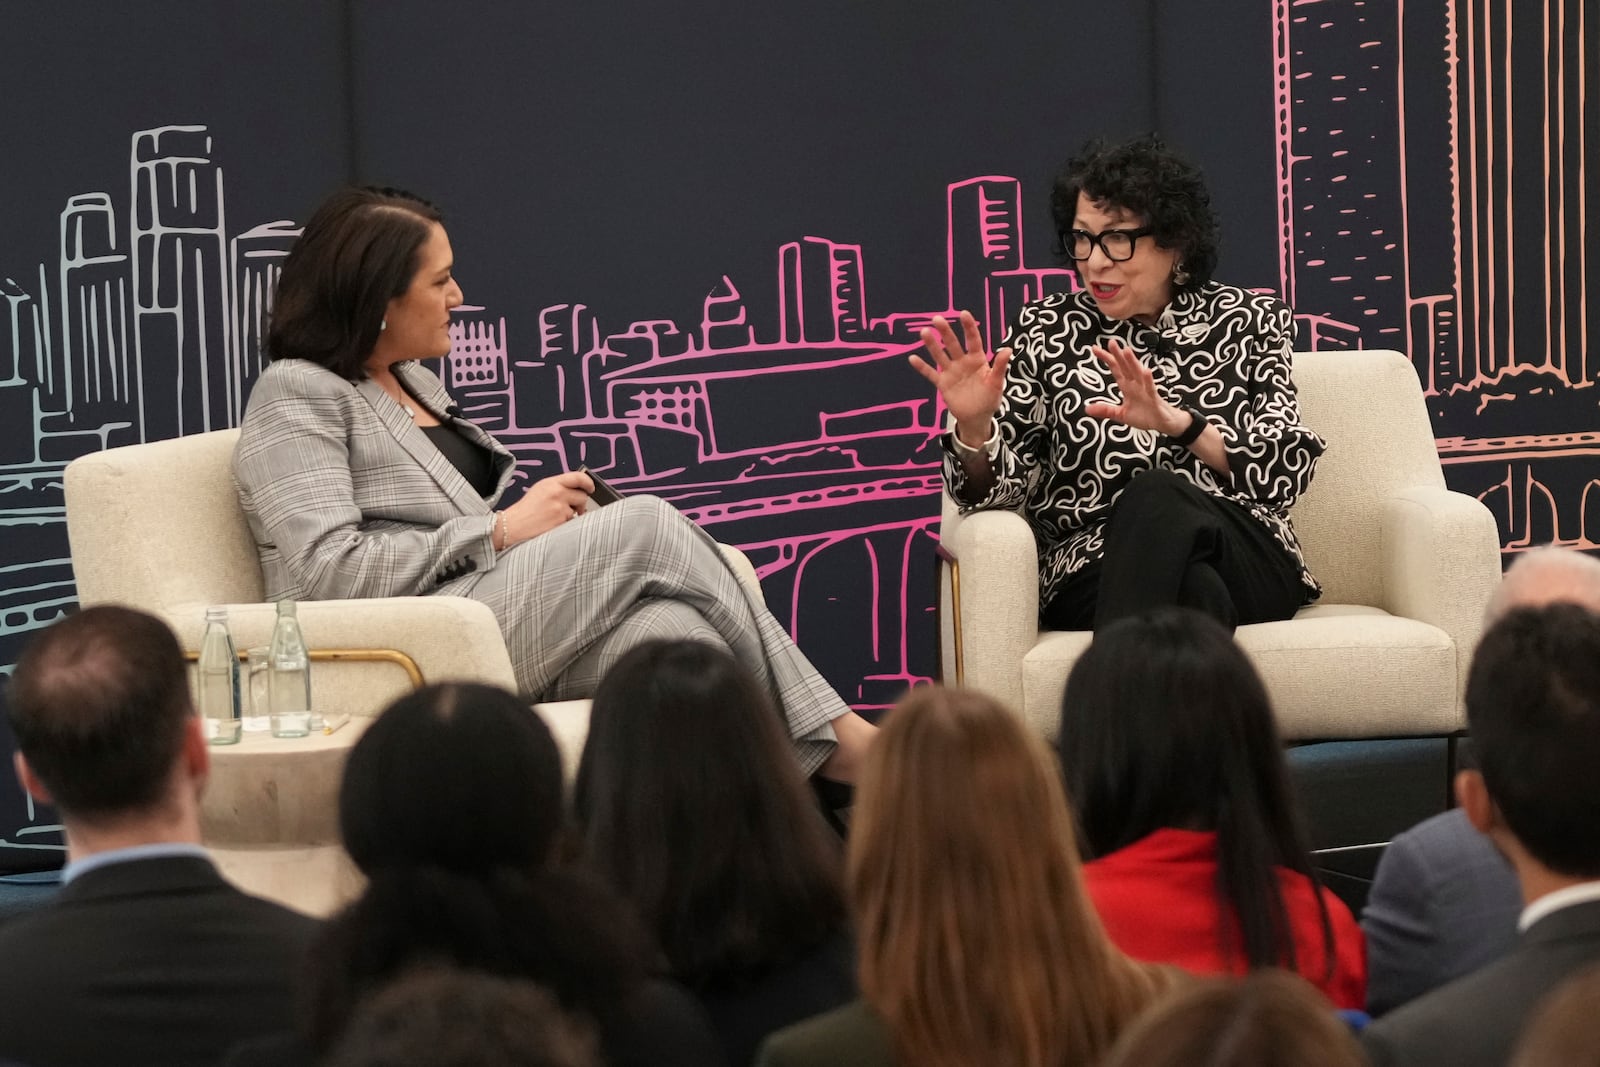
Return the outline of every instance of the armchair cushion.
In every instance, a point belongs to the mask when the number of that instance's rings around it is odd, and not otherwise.
[[[1317,604],[1304,609],[1292,620],[1239,627],[1235,638],[1261,674],[1270,694],[1282,736],[1300,741],[1450,733],[1461,726],[1454,697],[1456,649],[1448,634],[1436,627],[1366,606]],[[1028,698],[1022,706],[1025,719],[1044,736],[1054,737],[1060,726],[1060,697],[1073,664],[1091,642],[1090,631],[1043,632],[1022,659],[1022,684]]]

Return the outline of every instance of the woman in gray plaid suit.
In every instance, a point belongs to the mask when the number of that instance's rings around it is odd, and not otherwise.
[[[608,666],[637,643],[650,638],[693,638],[726,648],[768,685],[780,703],[802,767],[837,780],[852,780],[875,729],[843,703],[760,602],[749,598],[710,537],[667,503],[642,495],[586,512],[593,483],[584,472],[567,472],[535,482],[514,505],[494,509],[512,479],[515,459],[494,437],[461,416],[437,377],[418,363],[450,352],[450,311],[462,302],[449,241],[436,207],[397,189],[351,188],[336,193],[317,210],[283,266],[266,341],[270,363],[250,395],[233,466],[241,500],[260,553],[269,599],[323,599],[441,594],[467,596],[489,605],[501,625],[523,697],[550,700],[589,696]]]

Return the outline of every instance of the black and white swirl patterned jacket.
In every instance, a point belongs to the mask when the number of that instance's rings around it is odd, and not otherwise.
[[[947,433],[944,437],[946,486],[962,511],[1020,508],[1033,529],[1040,551],[1041,607],[1050,603],[1066,577],[1104,553],[1103,529],[1114,501],[1135,475],[1150,468],[1171,469],[1205,491],[1243,505],[1298,562],[1308,601],[1321,593],[1307,568],[1287,512],[1311,479],[1326,442],[1301,423],[1290,373],[1293,327],[1291,310],[1278,299],[1211,281],[1195,291],[1177,293],[1155,326],[1104,317],[1086,291],[1052,295],[1024,306],[1006,342],[1013,352],[998,420],[1000,436],[996,483],[988,493],[974,497]],[[1110,372],[1089,349],[1114,337],[1136,350],[1166,401],[1198,409],[1218,429],[1225,443],[1231,478],[1207,467],[1194,453],[1160,434],[1085,415],[1086,403],[1122,401]]]

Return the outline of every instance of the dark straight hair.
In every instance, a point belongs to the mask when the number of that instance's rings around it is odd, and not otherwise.
[[[294,358],[310,360],[353,382],[365,377],[364,364],[377,342],[389,301],[407,292],[418,269],[417,255],[433,224],[443,222],[436,206],[402,189],[364,186],[339,189],[318,207],[286,259],[276,289],[264,349],[271,360]]]
[[[358,867],[370,877],[385,869],[433,867],[472,877],[485,877],[499,869],[526,875],[549,865],[565,817],[560,753],[546,725],[520,698],[502,689],[472,682],[429,685],[394,702],[374,721],[352,749],[340,787],[339,812],[345,847]]]
[[[353,747],[340,788],[339,813],[345,848],[369,881],[360,898],[327,923],[313,948],[304,992],[304,1026],[318,1049],[328,1047],[364,995],[418,962],[446,963],[489,973],[534,979],[554,990],[564,1003],[601,1018],[647,978],[655,953],[624,901],[591,875],[552,865],[565,816],[560,755],[549,729],[521,698],[499,688],[470,682],[429,685],[394,702],[377,717]]]
[[[775,705],[747,669],[722,650],[694,641],[651,641],[632,649],[609,670],[595,693],[589,734],[577,778],[575,806],[590,865],[636,906],[682,982],[701,989],[737,986],[816,947],[845,926],[841,849],[827,829],[786,740]]]
[[[1236,928],[1249,967],[1296,966],[1295,943],[1276,868],[1287,868],[1308,877],[1315,888],[1330,974],[1334,959],[1332,930],[1293,797],[1270,702],[1257,673],[1224,627],[1201,613],[1183,608],[1163,608],[1118,621],[1101,630],[1071,670],[1063,697],[1061,730],[1057,743],[1066,789],[1080,822],[1085,858],[1103,857],[1166,827],[1214,831],[1218,840],[1218,886],[1226,945]]]

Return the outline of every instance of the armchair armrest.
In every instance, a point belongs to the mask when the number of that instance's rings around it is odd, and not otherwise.
[[[942,565],[953,579],[959,574],[959,596],[952,581],[941,588],[943,641],[947,666],[955,667],[954,645],[959,641],[961,672],[947,671],[947,679],[989,693],[1021,714],[1024,707],[1022,658],[1037,641],[1039,603],[1037,550],[1031,529],[1018,513],[1007,511],[980,511],[961,516],[947,514],[941,527],[941,546],[956,562]],[[960,606],[958,618],[951,604],[958,598]]]
[[[405,653],[417,663],[425,681],[470,680],[516,690],[515,676],[498,624],[488,606],[465,597],[429,596],[299,602],[298,615],[309,648],[394,649]],[[373,715],[394,698],[410,690],[411,684],[403,669],[384,663],[316,662],[312,670],[314,702],[330,713]],[[276,615],[273,604],[228,604],[230,629],[240,649],[268,645]],[[179,604],[161,612],[185,648],[198,649],[203,628],[205,604]]]
[[[1381,517],[1381,569],[1385,603],[1379,606],[1393,614],[1433,624],[1448,633],[1456,644],[1459,697],[1483,623],[1483,612],[1501,576],[1499,531],[1491,512],[1476,498],[1434,486],[1417,486],[1396,491],[1383,502]]]

